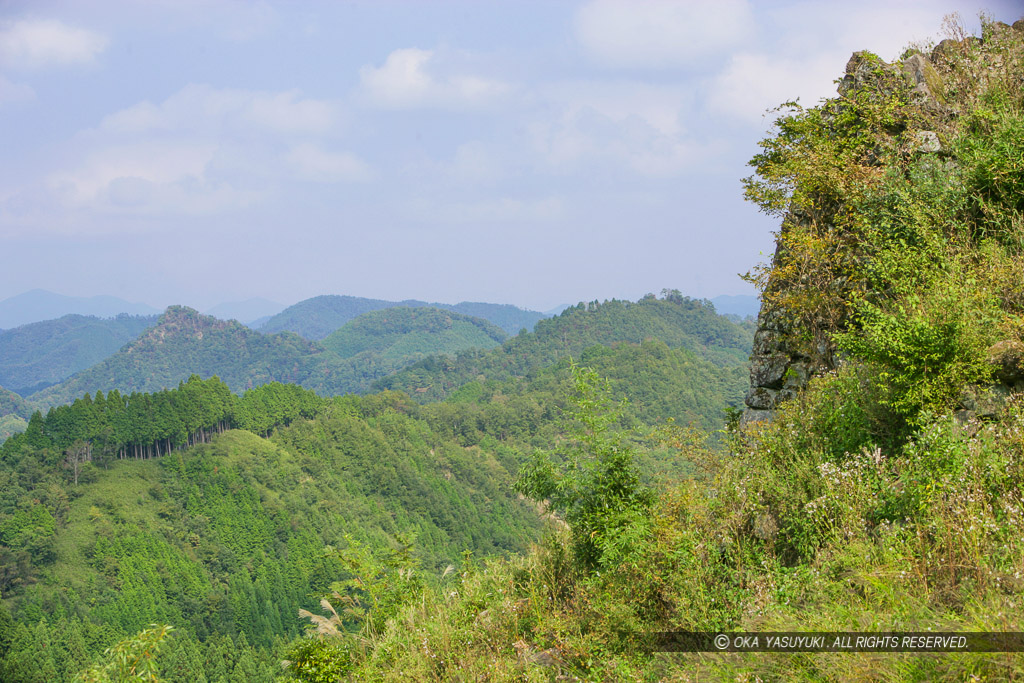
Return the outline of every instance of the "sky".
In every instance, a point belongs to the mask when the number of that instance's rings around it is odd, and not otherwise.
[[[0,1],[0,300],[36,288],[74,296],[111,295],[156,306],[184,304],[200,308],[259,296],[287,305],[320,293],[447,302],[488,301],[541,310],[576,301],[632,299],[670,287],[694,297],[756,293],[740,276],[772,253],[776,222],[742,199],[741,180],[773,122],[768,110],[790,99],[810,106],[831,95],[852,51],[868,49],[891,61],[908,45],[942,39],[942,18],[955,11],[977,33],[979,11],[1010,24],[1023,14],[1016,2],[908,1],[686,0],[269,2],[219,0]]]

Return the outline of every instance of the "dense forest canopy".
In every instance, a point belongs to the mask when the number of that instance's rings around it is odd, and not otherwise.
[[[26,432],[10,438],[0,449],[0,556],[0,591],[20,625],[0,624],[4,681],[65,678],[87,664],[96,644],[109,644],[154,622],[174,622],[193,648],[242,640],[249,644],[233,654],[263,658],[277,640],[299,635],[298,608],[314,608],[327,583],[344,574],[344,562],[324,548],[362,543],[378,549],[413,542],[424,571],[439,572],[467,552],[485,557],[520,550],[539,532],[536,512],[514,495],[509,468],[493,455],[438,432],[401,396],[325,399],[293,385],[268,384],[236,397],[220,380],[192,378],[175,389],[154,394],[97,394],[34,416]],[[43,642],[58,642],[69,629],[91,645],[68,651],[55,647],[41,659],[28,655]]]
[[[683,297],[677,290],[665,290],[662,299],[649,294],[637,302],[613,300],[600,303],[596,301],[569,307],[558,316],[539,322],[531,333],[516,335],[499,348],[488,351],[467,351],[457,354],[454,359],[440,357],[428,358],[374,384],[377,389],[399,389],[424,401],[442,399],[470,381],[506,380],[515,377],[526,377],[556,362],[580,355],[587,348],[596,345],[609,346],[616,343],[642,344],[646,339],[657,339],[673,348],[687,349],[702,359],[724,368],[744,365],[750,352],[752,330],[716,314],[710,303]]]

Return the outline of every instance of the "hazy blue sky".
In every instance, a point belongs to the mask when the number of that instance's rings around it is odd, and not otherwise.
[[[485,300],[544,310],[562,302],[635,297],[670,286],[694,297],[754,292],[737,277],[771,252],[773,223],[741,200],[740,178],[770,124],[764,110],[792,97],[811,104],[830,94],[852,50],[867,49],[894,59],[908,43],[940,37],[942,16],[957,10],[974,30],[979,9],[1010,23],[1021,15],[1016,2],[967,3],[956,0],[828,2],[749,1],[429,2],[243,2],[199,0],[0,2],[0,300],[36,287],[72,295],[110,294],[159,306],[178,302],[200,307],[258,296],[288,304],[324,292],[391,299]]]

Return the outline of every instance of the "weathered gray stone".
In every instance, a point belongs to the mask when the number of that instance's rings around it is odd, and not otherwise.
[[[935,153],[940,152],[942,148],[937,134],[932,131],[921,131],[916,134],[917,151],[924,153]]]
[[[763,387],[752,387],[745,397],[745,404],[750,408],[761,410],[767,410],[775,408],[777,404],[776,395],[777,397],[777,391]]]
[[[931,54],[931,60],[934,62],[940,62],[955,54],[961,44],[953,39],[948,38],[943,40],[935,46]]]
[[[758,321],[758,326],[759,330],[768,330],[776,332],[783,330],[785,326],[784,316],[778,311],[768,306],[763,305],[759,314]]]
[[[880,62],[877,56],[867,51],[859,51],[853,53],[845,68],[845,75],[838,85],[838,92],[840,96],[844,96],[851,91],[858,88],[871,79]]]
[[[986,361],[995,367],[995,377],[1001,382],[1007,385],[1013,385],[1024,378],[1024,344],[1015,340],[1003,340],[988,348],[986,352]]]
[[[1003,384],[995,384],[985,387],[974,385],[969,385],[965,387],[960,399],[957,412],[964,411],[980,418],[994,418],[1005,403],[1011,392],[1010,388]]]
[[[811,377],[812,373],[809,361],[805,360],[796,360],[790,364],[785,373],[783,380],[783,384],[784,388],[798,391],[806,386]]]
[[[911,100],[927,109],[936,110],[942,110],[942,101],[943,82],[941,77],[929,59],[919,53],[906,58],[901,64],[901,68],[912,84]]]
[[[762,356],[781,353],[785,351],[785,345],[777,331],[769,329],[758,329],[755,333],[753,341],[752,354],[756,356]]]
[[[751,363],[751,385],[755,387],[765,387],[779,390],[783,385],[783,379],[791,359],[787,354],[779,354],[753,357]]]
[[[902,66],[904,73],[908,76],[915,87],[920,86],[928,87],[928,79],[927,75],[929,69],[934,70],[928,59],[922,54],[916,53],[903,60]]]

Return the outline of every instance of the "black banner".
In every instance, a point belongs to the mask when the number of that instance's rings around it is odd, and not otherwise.
[[[1024,633],[1014,632],[750,632],[681,632],[661,632],[648,634],[649,650],[653,652],[1020,652],[1024,651]]]

